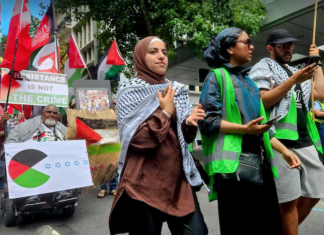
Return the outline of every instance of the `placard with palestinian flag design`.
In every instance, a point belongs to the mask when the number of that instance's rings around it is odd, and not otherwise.
[[[74,141],[33,142],[15,143],[5,144],[7,174],[7,178],[9,189],[9,198],[19,198],[72,189],[85,187],[93,185],[89,165],[89,161],[85,141],[83,140],[76,140]]]
[[[20,72],[14,72],[10,90],[9,101],[10,104],[19,104],[32,105],[45,106],[49,104],[53,104],[59,107],[68,107],[68,91],[66,75],[65,74],[51,73],[46,73],[34,71],[26,71],[24,70]],[[0,103],[6,103],[7,96],[10,78],[9,70],[3,68],[2,71],[1,88],[0,99]]]
[[[86,140],[92,176],[94,184],[96,185],[102,182],[107,182],[115,175],[117,168],[117,164],[121,147],[116,115],[114,111],[110,109],[105,109],[94,112],[90,112],[87,110],[66,109],[67,116],[67,120],[69,124],[66,133],[66,139],[70,140],[81,139]]]

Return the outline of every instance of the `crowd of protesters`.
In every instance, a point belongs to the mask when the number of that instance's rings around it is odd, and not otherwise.
[[[128,233],[132,235],[161,235],[162,224],[166,221],[172,234],[191,235],[200,235],[209,234],[196,194],[202,186],[207,188],[209,201],[218,200],[219,226],[222,235],[244,234],[255,235],[298,235],[298,227],[307,217],[312,209],[324,195],[324,175],[323,156],[324,126],[324,77],[321,63],[311,64],[300,70],[289,66],[296,39],[292,38],[288,31],[281,29],[271,32],[265,44],[270,56],[261,60],[252,68],[243,68],[244,64],[251,62],[254,47],[248,35],[244,30],[232,27],[225,29],[211,39],[209,45],[204,48],[205,59],[211,69],[204,82],[199,105],[195,108],[190,103],[188,90],[183,84],[166,79],[168,63],[167,46],[160,38],[153,36],[142,39],[136,46],[134,52],[134,66],[137,76],[120,85],[117,96],[113,103],[116,112],[122,145],[118,165],[120,174],[108,182],[102,182],[98,198],[104,198],[108,192],[108,185],[111,194],[115,196],[109,219],[110,234]],[[57,107],[49,105],[41,115],[26,121],[21,113],[11,119],[7,111],[2,115],[0,123],[0,139],[4,141],[4,120],[9,134],[6,142],[24,142],[36,138],[55,139],[64,136],[64,126],[56,120],[54,124],[49,118],[58,114]],[[198,128],[201,132],[205,171],[197,166],[192,156],[193,146],[198,147],[196,139]],[[311,80],[314,76],[314,85],[315,109],[310,111]],[[319,55],[319,50],[313,43],[309,50],[309,56]],[[311,120],[311,112],[315,113],[316,123]],[[0,179],[0,190],[4,188],[4,181]],[[119,176],[119,186],[117,190],[117,180]]]

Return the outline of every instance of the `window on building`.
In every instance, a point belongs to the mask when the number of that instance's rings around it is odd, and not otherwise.
[[[199,90],[201,93],[202,90],[202,86],[199,86]]]
[[[86,65],[87,63],[87,53],[86,50],[83,54],[83,60],[84,58]]]
[[[89,56],[89,60],[91,63],[92,59],[92,56],[91,49],[90,47],[88,51]]]
[[[191,91],[195,91],[195,86],[193,85],[189,85],[189,90]]]

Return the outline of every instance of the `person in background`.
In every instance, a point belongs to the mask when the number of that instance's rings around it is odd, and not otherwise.
[[[4,122],[9,120],[10,118],[10,114],[7,112],[3,112],[3,113],[0,120],[0,148],[2,152],[3,148],[3,144],[5,140],[5,135]],[[0,159],[0,192],[5,190],[5,174],[6,168],[4,159]]]
[[[110,193],[108,194],[115,196],[116,196],[117,190],[116,192],[117,186],[118,174],[116,174],[116,176],[111,179],[109,183],[109,187]],[[103,182],[100,186],[101,186],[101,190],[97,196],[99,198],[104,198],[107,194],[107,189],[108,191],[107,184]],[[117,98],[113,99],[113,109],[116,113],[116,106]],[[101,99],[104,100],[106,99]]]
[[[15,128],[15,127],[21,123],[22,123],[26,120],[25,119],[24,113],[20,112],[17,113],[19,114],[14,115],[14,117],[7,122],[7,131],[9,136],[11,130]]]
[[[290,169],[290,166],[281,158],[281,154],[274,150],[274,162],[278,168],[279,178],[275,180],[279,200],[283,226],[284,235],[298,235],[298,226],[304,221],[311,211],[314,206],[319,202],[320,198],[324,198],[324,167],[321,162],[323,151],[321,144],[320,137],[315,124],[311,119],[309,112],[309,103],[311,92],[311,80],[314,76],[314,96],[315,100],[324,100],[324,80],[323,71],[321,65],[311,64],[302,69],[298,70],[288,65],[293,55],[294,43],[299,40],[293,38],[286,29],[277,29],[269,34],[266,44],[270,57],[264,58],[253,67],[249,74],[250,78],[255,82],[261,93],[261,98],[268,115],[272,118],[280,116],[271,128],[276,138],[300,159],[301,163],[300,168]],[[319,56],[319,50],[314,43],[309,47],[309,56]]]
[[[323,151],[324,154],[324,102],[319,101],[315,101],[314,104],[314,108],[315,118],[316,126],[318,130],[320,137],[322,145]],[[322,162],[324,163],[324,155],[323,153],[323,158]],[[312,116],[312,109],[310,113]]]
[[[188,143],[188,148],[191,153],[193,153],[195,149],[196,150],[200,150],[199,149],[198,143],[196,137],[193,142],[189,144]]]

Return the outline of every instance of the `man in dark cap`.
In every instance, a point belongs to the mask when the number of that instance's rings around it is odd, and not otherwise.
[[[310,65],[300,70],[297,70],[287,64],[291,61],[294,43],[299,40],[292,38],[288,31],[283,29],[279,29],[270,33],[267,42],[267,49],[270,54],[270,58],[264,58],[253,67],[249,75],[256,83],[261,92],[261,97],[270,119],[282,115],[272,127],[275,137],[281,141],[287,148],[298,156],[302,164],[299,169],[290,169],[288,164],[284,161],[280,154],[274,150],[274,160],[279,172],[279,179],[275,179],[282,217],[284,234],[294,235],[298,235],[298,226],[303,222],[310,212],[313,207],[318,203],[319,199],[324,197],[324,168],[318,155],[322,153],[320,138],[316,127],[309,114],[309,103],[311,91],[311,78],[315,75],[315,86],[314,93],[315,99],[324,100],[324,80],[322,67],[315,64]],[[319,55],[319,50],[313,43],[309,50],[309,56]]]

